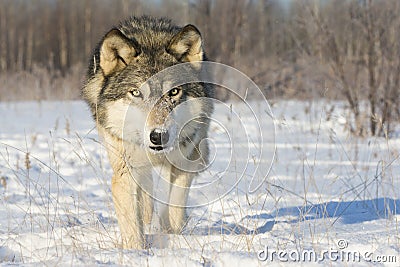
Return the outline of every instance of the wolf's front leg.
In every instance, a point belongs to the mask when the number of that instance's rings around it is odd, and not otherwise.
[[[185,225],[187,220],[186,211],[187,200],[189,191],[194,175],[193,173],[185,172],[172,167],[171,176],[171,185],[170,189],[168,214],[170,226],[171,230],[175,233],[180,233]]]
[[[153,185],[153,178],[151,175],[151,169],[147,174],[146,176],[142,176],[142,181],[140,182],[140,186],[142,190],[142,198],[143,216],[144,224],[148,225],[151,224],[153,215],[154,206]]]
[[[114,175],[112,179],[112,190],[113,200],[117,216],[122,238],[123,248],[128,249],[142,249],[144,245],[143,218],[141,205],[142,201],[142,193],[140,188],[131,176],[126,173],[123,175]]]

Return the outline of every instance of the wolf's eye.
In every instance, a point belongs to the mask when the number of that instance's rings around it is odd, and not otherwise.
[[[141,92],[137,89],[135,89],[129,92],[133,97],[141,97]]]
[[[169,91],[169,96],[175,96],[179,94],[180,90],[179,88],[174,88]]]

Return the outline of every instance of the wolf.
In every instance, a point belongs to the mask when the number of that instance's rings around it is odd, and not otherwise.
[[[187,217],[185,208],[192,180],[208,162],[208,154],[207,135],[214,104],[209,99],[213,97],[213,85],[200,82],[193,82],[172,87],[173,81],[179,74],[165,76],[152,83],[147,82],[155,75],[165,70],[181,64],[192,66],[194,70],[199,69],[198,63],[206,60],[202,36],[197,28],[190,24],[183,27],[176,26],[169,19],[143,16],[129,18],[107,32],[97,45],[90,59],[87,75],[82,91],[83,99],[87,102],[97,127],[98,133],[106,150],[113,172],[111,192],[121,234],[123,248],[141,249],[145,247],[144,226],[150,224],[152,220],[154,201],[153,195],[154,185],[152,174],[157,167],[162,166],[162,176],[170,185],[164,197],[168,204],[159,216],[162,229],[169,233],[180,233],[185,225]]]

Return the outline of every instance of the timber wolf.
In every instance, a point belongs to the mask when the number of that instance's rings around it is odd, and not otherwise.
[[[207,163],[208,158],[207,133],[211,114],[213,110],[212,102],[207,100],[212,96],[213,89],[211,85],[199,82],[194,82],[171,88],[167,80],[175,78],[168,75],[156,83],[143,85],[153,76],[169,67],[184,63],[195,66],[196,62],[206,60],[201,34],[195,26],[189,25],[182,27],[175,26],[170,20],[145,16],[129,18],[110,30],[100,41],[91,57],[86,80],[82,90],[82,96],[89,106],[100,136],[105,147],[113,170],[112,185],[112,196],[121,233],[123,247],[139,249],[145,247],[144,224],[151,224],[153,212],[153,189],[152,168],[161,164],[164,171],[163,177],[169,181],[171,187],[165,196],[169,205],[158,215],[161,219],[160,225],[165,232],[180,233],[186,221],[185,207],[189,188],[198,171],[189,171],[185,163],[179,164],[180,159],[201,165]],[[196,99],[200,101],[189,102]]]

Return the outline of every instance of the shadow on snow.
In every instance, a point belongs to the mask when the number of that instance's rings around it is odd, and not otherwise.
[[[248,220],[267,220],[263,225],[254,229],[250,229],[244,226],[240,223],[228,223],[221,220],[217,221],[210,226],[189,229],[186,234],[197,235],[234,234],[243,234],[248,235],[264,233],[272,230],[273,226],[277,223],[297,223],[303,221],[332,218],[332,224],[339,222],[343,224],[352,224],[359,223],[381,219],[389,218],[393,215],[400,214],[400,200],[388,198],[377,198],[370,200],[364,200],[337,202],[335,201],[318,204],[301,206],[287,207],[278,209],[270,213],[263,213],[242,218],[241,222]],[[289,216],[292,219],[284,219]]]

